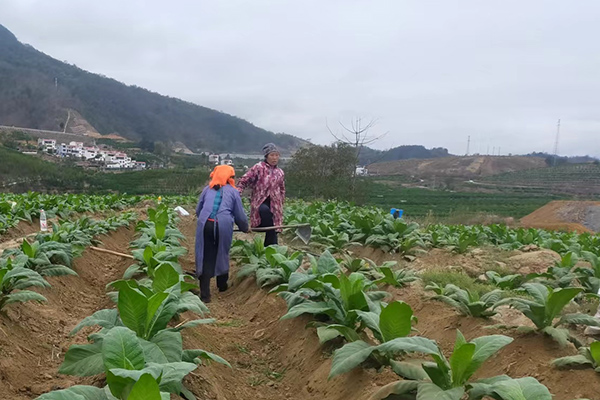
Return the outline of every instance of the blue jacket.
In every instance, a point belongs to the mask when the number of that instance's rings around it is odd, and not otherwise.
[[[243,231],[248,231],[248,221],[244,210],[239,192],[229,184],[222,188],[223,196],[216,219],[218,228],[219,239],[215,272],[216,276],[222,275],[229,272],[229,254],[233,236],[234,223]],[[213,205],[217,191],[207,186],[201,193],[198,204],[196,208],[196,216],[198,217],[196,234],[195,253],[196,272],[197,276],[201,276],[203,269],[204,237],[204,226],[206,222],[213,210]]]

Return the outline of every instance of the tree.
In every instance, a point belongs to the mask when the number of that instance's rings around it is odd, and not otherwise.
[[[360,155],[363,148],[383,138],[389,132],[386,132],[380,135],[371,135],[369,131],[376,125],[377,121],[376,119],[371,119],[366,123],[361,117],[357,117],[351,121],[349,128],[340,121],[339,123],[342,129],[341,133],[338,134],[334,133],[327,124],[327,127],[330,133],[338,142],[354,147],[354,168],[352,173],[351,188],[351,193],[355,193],[356,181],[356,168],[359,164]]]
[[[351,185],[355,172],[355,150],[352,146],[342,143],[338,143],[330,146],[320,146],[314,145],[298,150],[286,168],[286,184],[289,195],[305,198],[348,199],[352,197]]]

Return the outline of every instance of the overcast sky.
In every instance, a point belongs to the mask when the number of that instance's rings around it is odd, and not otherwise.
[[[87,70],[242,117],[265,129],[293,134],[320,143],[331,142],[325,121],[335,130],[353,117],[378,118],[373,134],[390,133],[373,147],[386,148],[409,144],[448,148],[454,154],[464,154],[471,135],[471,154],[501,148],[502,154],[536,151],[553,152],[557,119],[562,118],[559,153],[565,155],[600,154],[600,0],[525,0],[363,0],[200,0],[114,0],[92,1],[68,0],[0,0],[0,21],[21,40],[58,59],[65,60]]]

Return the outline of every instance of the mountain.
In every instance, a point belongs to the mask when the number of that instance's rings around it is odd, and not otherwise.
[[[375,163],[411,159],[426,159],[444,157],[450,156],[447,149],[443,148],[437,148],[427,149],[423,146],[419,145],[404,145],[384,151],[376,150],[365,147],[361,150],[359,164],[364,165],[369,165]]]
[[[240,118],[178,99],[161,95],[136,86],[129,86],[112,79],[85,71],[75,66],[57,60],[19,41],[8,29],[0,24],[0,125],[16,126],[29,128],[62,131],[66,123],[68,133],[71,124],[67,122],[70,110],[81,117],[101,135],[117,134],[137,142],[180,142],[192,150],[258,154],[264,143],[275,142],[286,154],[307,143],[301,139],[287,134],[277,134],[260,128]]]

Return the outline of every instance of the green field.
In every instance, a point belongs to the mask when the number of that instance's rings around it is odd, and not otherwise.
[[[460,217],[482,213],[497,215],[503,217],[509,217],[520,218],[532,212],[552,200],[564,199],[565,196],[547,194],[533,195],[529,193],[510,192],[502,193],[457,192],[416,188],[403,188],[399,186],[393,186],[382,184],[373,184],[371,189],[372,193],[366,203],[387,208],[399,208],[404,210],[406,217],[424,217],[429,214],[435,217]]]

